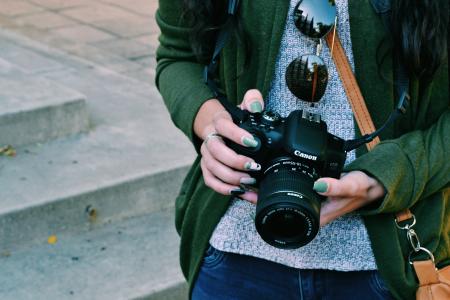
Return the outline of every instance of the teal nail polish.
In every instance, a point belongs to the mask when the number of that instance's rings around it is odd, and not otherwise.
[[[252,137],[243,137],[242,140],[243,144],[248,147],[253,147],[253,148],[258,146],[258,142]]]
[[[318,181],[314,183],[313,189],[317,192],[321,193],[325,193],[328,189],[328,184],[326,182],[322,181]]]
[[[261,170],[261,165],[258,164],[254,162],[247,162],[246,164],[245,162],[244,169],[248,170],[257,171]]]
[[[262,112],[262,106],[260,102],[259,101],[255,101],[250,104],[250,108],[251,112],[255,113],[259,113]]]
[[[244,177],[240,179],[240,183],[243,184],[250,185],[254,185],[256,183],[256,179],[254,178],[248,177]]]

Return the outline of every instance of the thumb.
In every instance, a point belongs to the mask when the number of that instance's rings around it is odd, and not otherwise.
[[[244,96],[243,100],[240,106],[241,109],[254,113],[262,112],[264,109],[264,103],[262,95],[259,90],[255,89],[251,89],[246,92]]]
[[[318,193],[324,196],[331,197],[343,197],[347,196],[353,192],[354,188],[351,181],[340,180],[333,178],[324,177],[317,180],[314,184],[313,189]]]

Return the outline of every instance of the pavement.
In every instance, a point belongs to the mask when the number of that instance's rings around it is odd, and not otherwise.
[[[155,58],[155,52],[158,42],[159,29],[154,18],[158,4],[157,0],[1,0],[0,11],[0,28],[7,29],[66,52],[96,63],[109,69],[146,82],[153,83],[156,63]]]
[[[158,4],[154,0],[0,0],[0,300],[116,299],[181,300],[187,298],[187,285],[181,273],[178,261],[179,238],[174,227],[174,201],[182,181],[195,155],[192,145],[171,123],[169,114],[154,84],[155,53],[159,31],[153,18]]]

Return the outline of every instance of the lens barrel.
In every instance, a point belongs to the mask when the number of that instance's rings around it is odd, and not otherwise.
[[[319,177],[315,169],[312,165],[287,158],[282,158],[270,164],[264,173],[264,177],[260,183],[256,212],[255,225],[258,232],[264,241],[275,247],[285,249],[291,249],[298,248],[307,244],[316,236],[319,229],[319,222],[320,204],[323,197],[314,192],[312,188],[315,180]]]

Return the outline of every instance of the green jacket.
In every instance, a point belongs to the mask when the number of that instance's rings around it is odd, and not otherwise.
[[[427,88],[416,80],[411,82],[411,104],[405,116],[381,135],[382,142],[369,153],[359,152],[358,157],[346,170],[362,170],[380,181],[386,189],[387,195],[374,207],[367,207],[362,212],[368,230],[379,271],[394,295],[400,299],[413,299],[417,284],[414,272],[407,261],[410,250],[405,233],[397,229],[394,220],[394,213],[410,207],[417,218],[416,230],[422,245],[433,252],[438,262],[443,262],[450,257],[450,207],[449,203],[450,187],[450,124],[448,67],[446,62],[438,71],[432,85]],[[199,107],[213,95],[203,82],[202,76],[203,66],[197,63],[190,47],[188,38],[189,30],[182,22],[181,0],[160,0],[156,18],[161,30],[160,45],[157,51],[157,68],[156,83],[163,97],[175,125],[191,139],[198,150],[199,142],[193,131],[193,122]],[[275,63],[288,11],[289,1],[260,0],[256,1],[242,0],[240,10],[245,29],[248,33],[252,47],[252,58],[249,65],[243,70],[245,51],[232,39],[222,53],[220,73],[222,85],[231,101],[238,103],[248,89],[257,88],[266,96],[275,71]],[[176,227],[181,237],[180,260],[183,272],[192,288],[211,234],[229,204],[229,197],[220,195],[204,185],[198,156],[184,182],[176,202]],[[379,77],[375,58],[376,48],[385,34],[385,28],[367,0],[349,0],[350,24],[356,76],[375,124],[378,128],[386,119],[396,104],[393,85]],[[392,57],[384,64],[383,73],[393,82]]]

